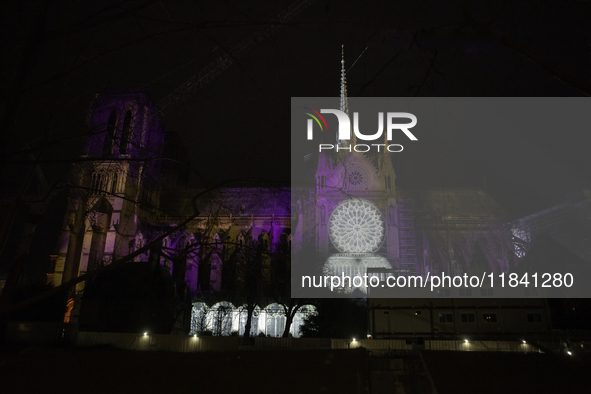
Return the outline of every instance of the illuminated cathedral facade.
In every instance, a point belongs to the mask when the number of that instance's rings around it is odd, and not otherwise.
[[[64,220],[53,279],[54,286],[107,265],[140,249],[165,232],[170,233],[155,245],[134,257],[130,264],[143,264],[155,273],[155,266],[167,276],[178,296],[194,302],[187,327],[191,332],[208,331],[217,335],[244,334],[246,306],[242,307],[240,293],[254,278],[259,282],[251,308],[251,335],[282,336],[287,321],[291,323],[290,334],[296,336],[305,315],[313,312],[313,307],[300,305],[287,317],[279,301],[285,299],[271,294],[284,292],[259,289],[267,285],[275,273],[273,257],[281,244],[283,254],[288,254],[291,243],[291,220],[289,190],[269,188],[225,188],[202,194],[203,189],[191,189],[183,179],[184,166],[168,165],[162,158],[166,153],[165,133],[148,95],[141,93],[109,92],[97,95],[89,115],[90,134],[81,163],[72,170],[75,186],[69,196],[68,211]],[[68,303],[67,321],[77,322],[84,303],[85,282],[78,284]],[[183,228],[174,228],[193,213],[194,202],[200,213]],[[256,268],[244,268],[244,261],[249,260]],[[97,303],[95,314],[100,315],[102,306]],[[255,250],[255,255],[248,255],[247,250]]]
[[[299,336],[299,325],[307,314],[314,313],[314,307],[305,305],[287,306],[288,288],[259,290],[289,273],[281,272],[279,252],[289,255],[293,249],[311,248],[323,257],[322,273],[356,275],[371,271],[389,275],[424,275],[428,272],[471,273],[482,271],[506,271],[514,261],[509,229],[502,227],[506,216],[484,190],[468,189],[406,193],[396,189],[396,176],[390,152],[361,153],[342,150],[302,158],[315,180],[315,187],[292,199],[294,191],[269,188],[225,188],[201,195],[202,190],[188,187],[184,150],[174,145],[174,133],[166,134],[149,96],[141,92],[106,92],[97,95],[90,109],[88,120],[90,131],[80,165],[73,169],[72,189],[59,243],[53,283],[57,285],[107,265],[148,245],[152,247],[137,255],[131,263],[164,271],[177,295],[194,303],[185,325],[192,332],[210,331],[216,335],[241,334],[250,326],[250,335],[280,336],[289,322],[290,335]],[[82,281],[70,297],[66,320],[77,322],[86,285]],[[341,110],[349,113],[343,59],[341,75]],[[177,224],[195,214],[194,207],[198,207],[199,213],[183,227],[176,229]],[[366,288],[356,293],[351,289],[342,289],[355,297],[366,297]],[[254,272],[243,263],[248,258],[258,261]],[[246,257],[246,250],[257,250],[257,257]],[[169,233],[156,246],[151,243],[165,233]],[[248,288],[256,277],[257,289]],[[173,156],[175,163],[161,159]],[[337,141],[345,149],[345,142]]]
[[[459,188],[408,190],[397,188],[393,157],[399,154],[385,149],[369,152],[357,152],[355,135],[349,140],[341,140],[336,134],[330,142],[339,148],[331,151],[322,149],[303,158],[302,166],[307,168],[309,182],[303,187],[294,188],[294,237],[295,247],[313,249],[320,260],[321,275],[354,277],[374,272],[383,280],[385,276],[437,274],[441,272],[454,275],[477,274],[484,272],[505,272],[515,266],[516,260],[508,216],[483,188]],[[339,110],[349,115],[344,59],[341,59],[341,90]],[[341,292],[362,297],[367,293],[367,287],[346,285],[341,288]],[[381,145],[386,147],[389,143],[385,132]]]

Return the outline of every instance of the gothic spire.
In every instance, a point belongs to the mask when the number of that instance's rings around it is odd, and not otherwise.
[[[341,72],[341,80],[340,103],[340,110],[344,112],[349,116],[349,110],[347,94],[346,77],[345,65],[344,54],[344,45],[342,45],[342,49]]]
[[[341,74],[340,106],[339,110],[345,112],[349,117],[349,108],[347,91],[346,76],[345,64],[344,55],[344,44],[342,44]],[[352,146],[356,145],[356,137],[353,133],[351,141],[337,140],[337,144],[340,146]]]

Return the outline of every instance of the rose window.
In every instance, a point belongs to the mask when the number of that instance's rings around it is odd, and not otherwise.
[[[349,176],[349,182],[353,185],[359,185],[363,180],[363,176],[361,173],[357,171],[353,171]]]
[[[379,210],[372,204],[367,201],[359,200],[348,200],[339,205],[333,212],[331,216],[329,228],[331,239],[334,245],[340,252],[349,253],[372,253],[378,250],[383,242],[384,234],[384,225]]]

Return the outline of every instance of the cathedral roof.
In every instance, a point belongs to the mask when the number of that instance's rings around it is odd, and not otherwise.
[[[291,216],[291,197],[289,189],[281,188],[252,188],[225,188],[198,199],[197,205],[201,216],[230,216],[277,216]],[[199,193],[199,189],[190,189],[181,191],[175,190],[162,193],[160,208],[168,215],[177,216],[187,216],[193,213],[191,200],[195,194]]]
[[[444,189],[434,189],[419,191],[413,193],[413,200],[415,209],[415,213],[431,216],[446,217],[453,216],[476,217],[492,217],[496,218],[507,219],[508,215],[494,199],[487,193],[484,190],[472,188],[446,188]]]

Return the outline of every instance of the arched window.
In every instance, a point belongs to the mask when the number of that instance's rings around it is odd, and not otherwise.
[[[91,183],[91,187],[92,194],[96,194],[95,193],[97,189],[97,177],[100,176],[96,173],[94,173],[92,174]]]
[[[317,309],[312,305],[304,305],[298,310],[293,318],[291,327],[290,328],[290,332],[294,338],[299,338],[301,335],[301,326],[305,323],[305,319],[309,317],[317,315]]]
[[[390,175],[386,176],[385,177],[385,188],[389,190],[392,190],[392,186],[391,177]]]
[[[110,156],[112,153],[114,135],[116,119],[116,114],[114,110],[110,114],[107,124],[106,134],[105,137],[103,149],[103,155]]]
[[[258,240],[263,249],[263,252],[268,252],[269,250],[270,244],[269,240],[270,242],[269,234],[265,231],[263,230],[260,235],[259,234]]]
[[[176,247],[177,250],[181,250],[185,248],[186,239],[186,235],[185,237],[184,235],[180,237],[177,242]]]
[[[222,301],[212,306],[207,313],[207,320],[208,326],[211,330],[214,336],[227,336],[231,335],[232,330],[234,327],[235,313],[235,309],[232,303]]]
[[[117,173],[113,173],[112,178],[111,184],[111,188],[110,192],[112,193],[116,193],[118,192],[117,187],[118,181],[118,177]]]
[[[204,238],[204,231],[201,229],[197,229],[193,234],[195,241],[195,243],[204,245],[210,242]]]
[[[237,315],[239,331],[239,335],[242,336],[244,335],[246,327],[246,323],[248,316],[247,306],[243,305],[242,307],[237,308]],[[262,312],[260,306],[255,306],[253,313],[252,311],[250,334],[251,337],[256,337],[259,332],[259,317]]]
[[[209,308],[205,303],[201,302],[197,302],[193,304],[191,315],[191,327],[190,334],[196,334],[211,330],[208,320],[208,316]]]
[[[91,193],[95,195],[100,194],[105,189],[106,175],[104,172],[99,170],[94,173],[93,173],[91,180]]]
[[[259,318],[261,320],[258,324],[261,330],[263,330],[266,335],[270,337],[281,337],[284,331],[286,323],[286,318],[283,310],[281,306],[276,303],[267,306],[261,314]]]
[[[126,113],[123,124],[120,144],[120,148],[119,153],[122,154],[127,154],[129,139],[130,135],[131,115],[131,110],[128,110]]]
[[[280,250],[287,251],[291,250],[291,231],[288,227],[282,231],[282,232],[279,237],[278,249]]]

